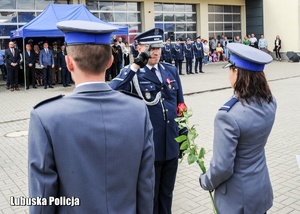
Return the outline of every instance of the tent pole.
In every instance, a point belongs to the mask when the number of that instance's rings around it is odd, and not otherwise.
[[[26,73],[26,69],[25,54],[25,48],[26,50],[25,45],[25,41],[23,37],[23,61],[24,75],[24,85],[25,89],[24,87],[25,91],[27,86]]]

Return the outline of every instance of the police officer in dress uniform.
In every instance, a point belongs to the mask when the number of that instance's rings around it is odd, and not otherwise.
[[[143,101],[139,97],[113,90],[105,82],[105,71],[113,62],[110,43],[111,32],[118,29],[110,25],[86,21],[72,20],[57,23],[57,27],[65,33],[65,39],[67,46],[66,62],[76,86],[72,94],[68,96],[58,96],[44,101],[35,106],[31,113],[29,129],[29,167],[29,198],[40,197],[45,198],[54,197],[58,199],[58,206],[49,203],[45,206],[30,206],[30,213],[108,213],[112,214],[129,213],[141,213],[152,214],[153,210],[154,184],[154,158],[153,131],[148,111]],[[63,206],[64,201],[72,197],[76,206]]]
[[[139,43],[138,49],[140,54],[128,68],[123,68],[121,72],[110,84],[113,89],[132,91],[142,97],[148,108],[154,131],[155,157],[155,186],[154,209],[154,214],[164,214],[171,213],[172,201],[172,195],[174,187],[178,163],[179,147],[178,143],[174,140],[178,135],[178,127],[174,119],[177,117],[177,105],[184,102],[182,88],[179,76],[176,68],[168,63],[159,62],[161,54],[161,48],[163,48],[163,29],[155,28],[140,34],[135,37]]]
[[[273,125],[275,119],[276,107],[276,101],[272,94],[267,81],[263,72],[265,64],[272,62],[272,56],[252,47],[237,43],[229,43],[227,46],[230,53],[229,63],[225,66],[230,68],[230,81],[234,91],[234,96],[220,108],[215,118],[214,127],[213,156],[209,168],[206,173],[200,176],[200,184],[203,189],[211,191],[215,189],[214,198],[218,214],[243,214],[241,213],[261,214],[265,213],[273,205],[273,194],[267,166],[264,148]]]
[[[163,57],[165,61],[166,62],[172,64],[172,58],[173,60],[172,51],[172,47],[170,38],[169,37],[166,41],[166,42],[162,51],[163,53]]]
[[[192,71],[192,61],[194,56],[193,51],[193,44],[191,44],[191,39],[188,37],[186,40],[186,42],[184,46],[184,53],[186,61],[186,73],[189,74],[195,74]]]
[[[184,58],[183,49],[183,48],[180,42],[180,39],[177,38],[176,40],[176,44],[174,45],[172,49],[172,53],[175,63],[175,67],[177,68],[180,75],[185,75],[182,72],[182,63]]]
[[[195,42],[193,47],[195,59],[195,73],[198,73],[198,64],[199,66],[199,72],[201,73],[205,73],[202,70],[203,61],[204,55],[203,45],[201,41],[201,37],[199,35],[196,39],[196,42]]]

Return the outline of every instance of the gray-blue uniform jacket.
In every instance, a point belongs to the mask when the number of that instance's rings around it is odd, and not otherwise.
[[[70,213],[74,214],[93,213],[107,214],[134,213],[153,214],[154,180],[154,158],[153,131],[148,111],[144,103],[140,98],[132,97],[111,89],[106,83],[92,83],[78,86],[71,95],[46,101],[36,106],[31,113],[29,131],[29,197],[45,197],[54,196],[77,197],[80,201],[80,206],[30,206],[30,213]]]
[[[174,119],[177,117],[177,104],[184,102],[181,82],[177,71],[175,67],[167,63],[159,63],[158,65],[162,78],[162,83],[158,78],[155,73],[149,70],[147,66],[135,72],[130,69],[130,66],[124,68],[121,72],[110,84],[113,89],[120,90],[132,91],[133,93],[137,93],[133,85],[132,80],[136,73],[142,95],[144,100],[149,102],[153,101],[158,93],[161,92],[161,98],[156,105],[147,105],[154,131],[155,159],[157,161],[163,161],[172,159],[179,156],[179,144],[173,139],[178,137],[178,126]]]
[[[272,207],[273,201],[273,194],[267,166],[264,148],[273,125],[277,106],[275,99],[270,103],[263,102],[261,107],[258,103],[253,103],[247,104],[244,100],[243,104],[235,98],[227,102],[218,112],[215,118],[214,129],[213,156],[208,171],[200,177],[200,183],[203,189],[208,190],[215,190],[215,203],[219,214],[262,214]]]

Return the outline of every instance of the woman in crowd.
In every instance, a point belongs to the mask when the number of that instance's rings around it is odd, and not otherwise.
[[[204,58],[204,65],[207,65],[208,61],[209,54],[210,52],[209,45],[207,40],[204,40],[203,43]]]
[[[130,64],[130,47],[128,43],[129,42],[125,42],[124,53],[123,52],[124,56],[124,68],[125,66]]]
[[[276,56],[277,61],[281,61],[280,48],[281,50],[281,40],[279,35],[277,35],[274,43],[275,45],[274,52],[275,50]]]
[[[35,63],[35,75],[36,85],[38,86],[42,86],[43,84],[43,75],[42,70],[40,66],[39,60],[39,56],[40,50],[38,45],[34,45],[34,50],[36,62]]]
[[[224,68],[229,67],[229,78],[234,93],[233,97],[220,108],[215,118],[214,125],[213,156],[208,171],[200,176],[200,185],[205,190],[214,191],[214,198],[217,211],[220,214],[239,214],[244,213],[263,214],[273,206],[273,193],[266,162],[265,147],[275,119],[275,115],[277,106],[276,101],[272,94],[264,73],[264,65],[273,61],[272,57],[264,52],[246,45],[234,43],[229,43],[228,47],[230,54],[230,59],[228,64]]]

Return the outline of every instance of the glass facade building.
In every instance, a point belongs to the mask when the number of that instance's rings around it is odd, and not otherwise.
[[[39,15],[48,5],[53,3],[58,4],[63,4],[82,3],[98,18],[107,22],[122,25],[127,25],[129,30],[128,35],[121,35],[125,41],[132,43],[135,35],[145,30],[142,26],[149,22],[153,23],[153,27],[158,27],[163,29],[165,33],[165,38],[170,38],[174,41],[177,37],[183,40],[187,37],[194,39],[202,33],[200,27],[206,24],[208,32],[206,39],[210,39],[215,35],[219,35],[223,34],[231,39],[235,36],[242,36],[241,6],[209,4],[206,7],[205,15],[208,21],[202,22],[199,20],[204,10],[200,10],[201,4],[195,2],[189,3],[166,3],[156,2],[152,3],[153,10],[153,14],[148,16],[146,7],[147,1],[140,2],[85,0],[1,0],[0,7],[0,39],[2,46],[10,40],[10,31],[15,30],[21,27]]]

